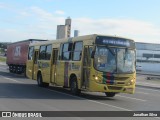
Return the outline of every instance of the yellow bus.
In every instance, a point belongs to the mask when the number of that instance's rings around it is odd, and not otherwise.
[[[37,80],[38,86],[45,87],[49,86],[49,84],[53,84],[58,86],[62,86],[70,89],[72,94],[78,95],[82,91],[101,92],[105,93],[107,97],[114,97],[118,93],[128,93],[133,94],[135,90],[136,74],[135,66],[136,62],[135,57],[135,42],[132,40],[120,37],[113,36],[109,36],[93,34],[94,35],[88,35],[65,39],[54,40],[33,44],[30,45],[29,50],[26,73],[29,78]]]

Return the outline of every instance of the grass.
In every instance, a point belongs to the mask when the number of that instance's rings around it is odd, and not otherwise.
[[[6,57],[1,57],[0,55],[0,62],[6,62]]]

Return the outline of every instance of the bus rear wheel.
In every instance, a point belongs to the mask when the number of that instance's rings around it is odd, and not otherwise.
[[[70,90],[73,95],[80,95],[81,92],[78,88],[78,86],[76,78],[73,78],[71,81],[70,86]]]
[[[105,92],[106,97],[114,97],[116,93],[112,92]]]
[[[48,87],[49,85],[49,83],[44,83],[42,79],[42,75],[40,73],[37,78],[37,83],[39,87]]]

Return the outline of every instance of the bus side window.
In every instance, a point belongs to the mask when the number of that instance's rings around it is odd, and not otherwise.
[[[45,47],[44,45],[40,47],[40,49],[39,60],[45,60],[46,55],[45,57],[46,53],[46,45]]]
[[[73,58],[74,61],[80,61],[81,59],[82,54],[83,44],[82,42],[75,42],[74,45]]]
[[[46,60],[50,60],[52,49],[52,45],[47,45],[46,52]]]
[[[33,59],[34,47],[32,46],[33,47],[29,47],[28,60],[32,60]]]
[[[65,43],[61,45],[61,52],[60,56],[61,60],[70,60],[71,58],[72,47],[72,43]]]

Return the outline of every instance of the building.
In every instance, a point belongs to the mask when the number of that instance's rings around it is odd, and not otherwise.
[[[67,26],[63,25],[57,25],[57,34],[56,38],[58,39],[67,38]]]
[[[78,30],[74,30],[74,37],[80,36],[79,35],[79,31]]]
[[[139,62],[143,62],[141,61],[146,62],[160,62],[160,44],[146,43],[136,42],[136,48],[137,52],[135,53],[137,53],[136,57],[137,55],[137,61]]]
[[[70,37],[71,35],[71,20],[69,16],[65,21],[65,25],[67,28],[67,35],[65,36]]]
[[[57,25],[57,34],[56,39],[60,39],[67,38],[71,36],[71,20],[72,19],[68,18],[65,20],[65,25]]]
[[[136,54],[137,66],[142,66],[142,71],[151,72],[160,73],[160,44],[148,43],[136,42]]]

